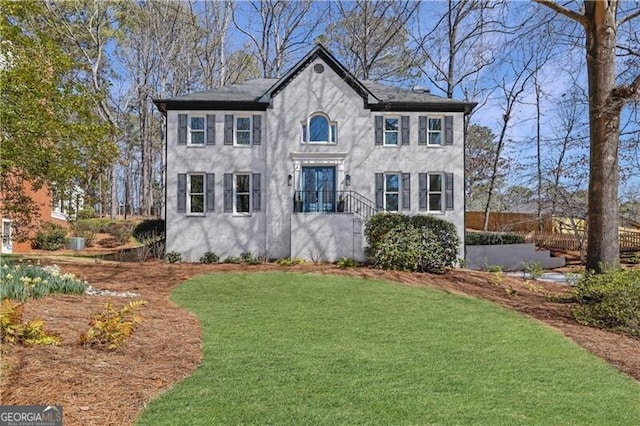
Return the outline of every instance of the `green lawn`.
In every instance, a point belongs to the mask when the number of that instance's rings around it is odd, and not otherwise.
[[[138,421],[141,425],[282,424],[300,425],[321,424],[449,424],[640,425],[640,385],[554,331],[534,321],[487,302],[434,290],[356,278],[288,273],[212,274],[192,279],[175,290],[172,300],[198,315],[203,329],[203,362],[199,370],[151,403]]]

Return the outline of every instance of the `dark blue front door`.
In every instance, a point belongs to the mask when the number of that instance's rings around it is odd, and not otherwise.
[[[303,212],[335,212],[335,192],[336,190],[335,167],[302,167],[302,182]]]

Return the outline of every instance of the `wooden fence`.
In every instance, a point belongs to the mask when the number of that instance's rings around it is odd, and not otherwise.
[[[510,233],[519,235],[523,237],[527,243],[535,243],[537,247],[544,248],[549,250],[572,251],[579,251],[581,241],[576,235],[570,234],[559,234],[547,232],[527,232],[518,231]],[[640,231],[624,231],[619,233],[620,252],[629,252],[640,251]],[[583,249],[586,249],[586,236],[582,239]]]
[[[539,229],[538,219],[536,214],[524,213],[500,212],[490,212],[489,219],[488,230],[501,232],[510,231],[533,231]],[[466,211],[465,216],[467,229],[482,230],[484,223],[484,212],[480,211]],[[543,220],[543,230],[550,233],[553,229],[553,222],[551,217],[545,217]]]

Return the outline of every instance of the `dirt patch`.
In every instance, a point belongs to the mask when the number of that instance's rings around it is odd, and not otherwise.
[[[112,352],[82,347],[77,344],[78,337],[88,326],[89,320],[95,312],[103,308],[109,298],[102,296],[58,296],[27,302],[25,306],[25,319],[38,318],[45,320],[48,329],[61,334],[63,341],[59,347],[24,347],[3,345],[0,372],[0,403],[5,404],[59,404],[63,406],[65,425],[116,425],[131,424],[149,400],[195,370],[201,361],[201,333],[197,318],[168,301],[171,290],[186,279],[203,273],[216,272],[283,270],[307,273],[335,274],[383,279],[418,286],[426,286],[489,300],[537,319],[555,328],[587,349],[636,379],[640,381],[640,340],[577,324],[571,317],[572,304],[548,301],[546,294],[553,294],[560,299],[569,289],[553,283],[529,282],[507,276],[499,286],[492,282],[493,275],[477,271],[456,270],[443,275],[417,274],[359,268],[339,269],[333,265],[304,265],[286,268],[273,265],[244,266],[234,265],[167,264],[163,263],[66,262],[59,257],[56,261],[63,270],[87,279],[93,287],[112,291],[137,293],[149,303],[140,309],[144,321],[124,346]],[[132,299],[110,298],[117,308]]]

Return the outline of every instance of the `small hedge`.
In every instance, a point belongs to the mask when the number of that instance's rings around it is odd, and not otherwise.
[[[394,213],[375,214],[367,223],[365,233],[369,246],[367,251],[371,266],[386,269],[425,272],[443,273],[447,267],[452,267],[457,260],[459,241],[455,226],[451,223],[432,216],[422,215],[411,216]]]
[[[578,283],[575,290],[577,300],[580,306],[574,312],[574,316],[581,323],[607,329],[622,331],[640,337],[640,270],[622,270],[609,272],[604,274],[595,274],[591,273],[584,276]]]
[[[471,232],[467,232],[465,235],[465,245],[492,245],[515,244],[521,244],[525,242],[524,238],[520,235],[505,233],[491,233]]]
[[[159,236],[163,236],[165,233],[165,221],[162,219],[147,219],[139,223],[133,230],[132,234],[135,239],[141,241],[145,239]]]
[[[53,251],[63,248],[66,244],[66,230],[63,226],[49,222],[43,222],[32,241],[32,248],[37,249]]]

